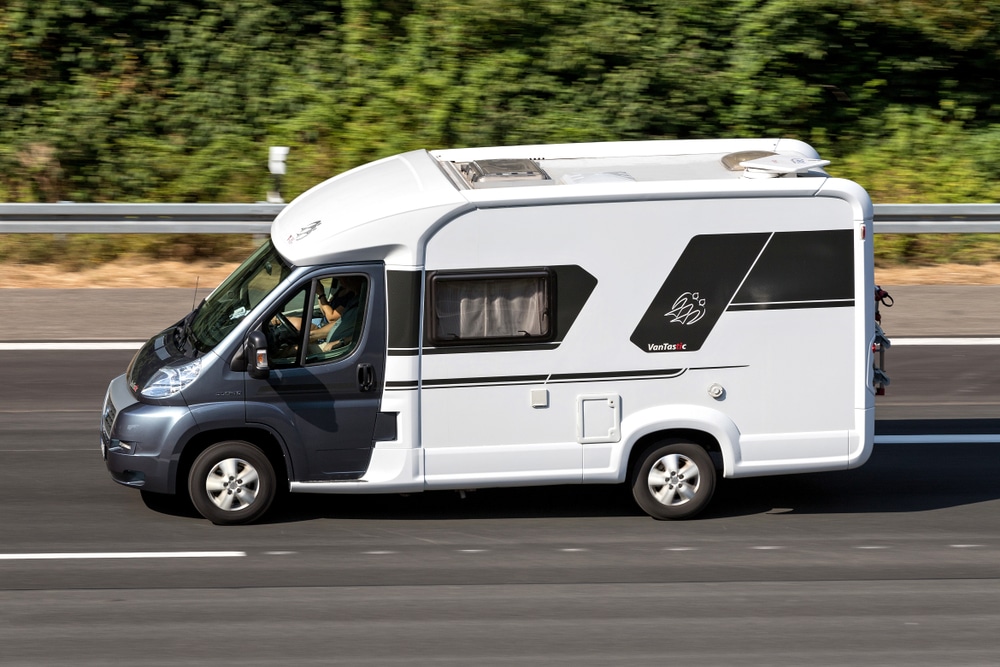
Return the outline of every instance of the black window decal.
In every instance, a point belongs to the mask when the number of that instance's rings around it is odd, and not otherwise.
[[[745,310],[840,307],[854,306],[853,230],[838,230],[712,235],[693,236],[630,338],[634,344],[649,353],[691,351],[700,349],[723,312]]]
[[[671,271],[631,336],[631,341],[641,349],[651,353],[699,350],[772,234],[766,233],[746,234],[699,235],[692,238]]]
[[[801,232],[781,232],[774,235],[733,300],[731,309],[795,307],[798,303],[816,307],[819,301],[840,302],[854,300],[854,275],[853,268],[854,236],[851,229]]]

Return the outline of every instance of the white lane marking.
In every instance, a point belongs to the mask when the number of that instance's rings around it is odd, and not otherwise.
[[[461,553],[483,553],[487,551],[488,550],[482,549],[460,549],[462,550],[457,550]]]
[[[40,449],[4,449],[0,448],[0,453],[57,453],[80,452],[85,452],[92,453],[96,450],[101,451],[97,448],[91,447],[84,448],[62,448]]]
[[[780,550],[785,547],[779,546],[754,546],[750,549],[759,550]]]
[[[1000,444],[1000,434],[954,434],[920,435],[874,435],[874,444]]]
[[[856,546],[855,549],[866,550],[882,550],[889,548],[885,546],[876,546],[872,545],[870,546]]]
[[[678,552],[695,551],[698,549],[694,547],[673,547],[671,548],[665,548],[664,551]]]
[[[967,346],[1000,345],[1000,338],[992,337],[980,337],[958,338],[936,337],[890,338],[892,347],[899,346]]]
[[[398,552],[386,550],[377,550],[375,551],[367,551],[362,553],[365,555],[390,555],[395,554]]]
[[[44,414],[49,415],[59,413],[57,414],[70,413],[93,413],[93,409],[89,408],[83,409],[81,408],[75,409],[53,408],[51,409],[43,409],[45,410],[33,409],[18,410],[4,409],[0,410],[0,414]]]
[[[44,343],[36,342],[7,342],[0,344],[0,351],[89,351],[112,350],[138,350],[145,342],[48,342]]]
[[[246,556],[246,552],[238,551],[205,551],[201,552],[116,552],[42,553],[0,554],[0,560],[8,561],[27,560],[81,560],[104,559],[159,559],[182,558],[237,558]]]
[[[584,552],[589,551],[588,549],[580,548],[564,548],[559,550],[562,552],[571,553]]]
[[[954,544],[949,546],[952,548],[962,549],[975,548],[980,548],[984,545],[976,544]]]

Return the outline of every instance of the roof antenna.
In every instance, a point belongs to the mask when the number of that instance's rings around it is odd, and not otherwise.
[[[200,278],[200,275],[196,277],[196,284],[193,297],[192,306],[192,312],[195,308],[195,305],[197,301],[197,295]]]

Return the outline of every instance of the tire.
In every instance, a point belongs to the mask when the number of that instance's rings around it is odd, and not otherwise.
[[[192,504],[202,516],[218,525],[246,524],[260,518],[269,508],[276,495],[276,486],[274,469],[267,457],[258,447],[244,441],[224,441],[210,446],[196,458],[188,476],[188,488]]]
[[[714,491],[716,479],[716,470],[708,452],[698,445],[687,442],[661,442],[647,449],[636,462],[632,485],[633,496],[640,507],[653,518],[664,520],[690,518],[702,511],[710,501]]]

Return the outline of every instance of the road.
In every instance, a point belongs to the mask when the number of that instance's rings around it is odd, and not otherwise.
[[[969,442],[878,445],[869,463],[856,471],[725,481],[705,516],[690,522],[655,522],[637,511],[624,489],[609,486],[495,490],[375,497],[295,496],[260,525],[218,528],[181,510],[166,512],[145,507],[138,493],[111,483],[99,457],[96,423],[105,385],[126,366],[131,350],[0,350],[0,665],[97,665],[133,663],[156,665],[375,664],[584,665],[639,664],[651,661],[727,665],[976,665],[1000,663],[1000,445]],[[901,346],[890,350],[891,393],[879,402],[880,429],[932,419],[949,431],[989,427],[1000,395],[996,346]],[[986,329],[966,335],[998,334]]]

